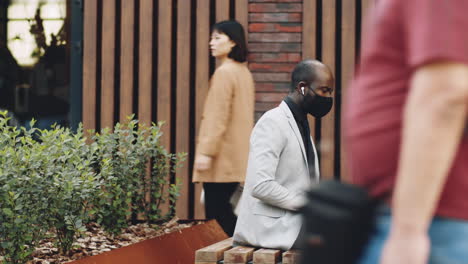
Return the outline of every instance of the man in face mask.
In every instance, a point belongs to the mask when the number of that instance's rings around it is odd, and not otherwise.
[[[250,139],[250,150],[244,191],[241,198],[240,210],[233,238],[235,245],[248,245],[267,248],[275,248],[287,250],[293,247],[297,247],[299,234],[302,226],[301,217],[297,210],[305,204],[305,193],[313,183],[317,182],[319,178],[319,166],[316,151],[310,135],[310,129],[307,119],[307,113],[319,119],[327,114],[333,106],[333,75],[327,66],[316,60],[306,60],[299,63],[292,72],[291,87],[289,94],[279,106],[265,113],[260,119],[255,126]]]

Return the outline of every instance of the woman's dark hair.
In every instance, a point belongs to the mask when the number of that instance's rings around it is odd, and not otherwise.
[[[213,27],[212,31],[216,31],[223,34],[227,35],[232,41],[236,44],[228,55],[228,57],[233,59],[239,62],[245,62],[247,59],[247,54],[248,50],[247,49],[244,29],[241,24],[234,20],[227,20],[216,23]]]

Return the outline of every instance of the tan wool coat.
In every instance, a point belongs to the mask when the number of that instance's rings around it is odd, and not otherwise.
[[[193,170],[193,182],[244,182],[247,164],[249,148],[249,140],[254,121],[254,109],[255,93],[253,77],[246,64],[233,61],[227,61],[217,68],[210,81],[210,86],[204,107],[196,148],[196,156],[201,154],[213,157],[211,169],[204,171]]]

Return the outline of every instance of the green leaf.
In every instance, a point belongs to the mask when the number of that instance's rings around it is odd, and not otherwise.
[[[12,216],[13,214],[12,210],[9,208],[2,208],[2,211],[8,216]]]

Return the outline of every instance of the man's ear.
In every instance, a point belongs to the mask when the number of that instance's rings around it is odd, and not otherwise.
[[[306,86],[305,82],[301,81],[300,83],[299,81],[297,88],[300,94],[305,95],[305,90]]]

